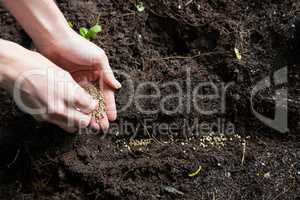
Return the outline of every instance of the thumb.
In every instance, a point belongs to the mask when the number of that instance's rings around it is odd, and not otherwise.
[[[87,92],[82,89],[78,89],[81,91],[75,94],[74,104],[77,110],[83,113],[88,114],[92,113],[97,107],[97,101],[90,96]]]
[[[93,97],[88,94],[85,90],[74,81],[73,88],[70,88],[70,92],[73,89],[74,93],[67,99],[69,105],[71,105],[75,109],[83,113],[88,114],[89,114],[94,111],[97,107],[97,101],[93,99]]]

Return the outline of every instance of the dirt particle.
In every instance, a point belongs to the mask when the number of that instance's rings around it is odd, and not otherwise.
[[[167,187],[163,187],[163,189],[165,192],[177,195],[184,195],[184,193],[180,191],[175,188],[170,186],[165,186]]]
[[[270,172],[264,174],[264,178],[269,179],[271,176]]]

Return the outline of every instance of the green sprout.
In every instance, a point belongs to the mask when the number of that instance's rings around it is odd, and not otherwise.
[[[80,35],[83,37],[88,38],[86,37],[89,31],[87,28],[83,27],[82,26],[79,30]]]
[[[94,26],[93,26],[89,29],[88,29],[85,27],[81,27],[79,30],[80,35],[85,38],[89,40],[93,38],[95,38],[98,33],[102,32],[102,27],[103,26],[99,25],[99,21],[100,15],[98,15],[97,20]]]
[[[81,27],[79,31],[81,36],[89,40],[93,38],[95,38],[95,37],[98,33],[102,32],[102,28],[101,25],[97,24],[95,25],[89,29],[85,28],[86,27]]]
[[[136,8],[138,12],[143,12],[145,9],[144,3],[142,2],[138,2],[140,3],[136,4]]]

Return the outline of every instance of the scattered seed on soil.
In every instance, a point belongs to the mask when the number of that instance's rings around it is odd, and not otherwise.
[[[74,29],[95,24],[95,18],[100,14],[100,24],[106,27],[102,37],[94,38],[93,42],[106,50],[113,68],[117,70],[124,87],[116,96],[116,102],[119,108],[127,106],[129,100],[134,100],[127,109],[120,113],[118,122],[112,123],[109,133],[104,135],[86,134],[66,134],[61,130],[48,125],[37,128],[37,123],[30,117],[19,112],[7,92],[0,91],[0,147],[1,162],[0,179],[3,183],[0,187],[0,199],[118,199],[201,199],[205,200],[238,199],[248,200],[257,199],[295,199],[300,193],[299,112],[299,89],[300,77],[299,73],[300,37],[300,0],[269,1],[271,0],[254,1],[212,0],[207,1],[193,0],[146,0],[131,1],[111,0],[79,0],[75,1],[59,0],[57,3],[68,19],[74,22]],[[287,89],[289,94],[286,99],[288,103],[288,119],[290,133],[280,134],[256,118],[250,103],[253,99],[255,110],[265,117],[272,118],[276,108],[274,97],[277,89]],[[19,43],[27,48],[32,50],[32,42],[15,22],[6,9],[0,7],[1,38]],[[288,83],[277,87],[272,79],[271,86],[261,91],[251,99],[251,90],[261,80],[267,78],[274,79],[274,74],[280,67],[288,67]],[[153,141],[149,146],[129,146],[129,138],[148,139],[155,136],[161,142]],[[202,84],[212,83],[220,93],[216,98],[210,99],[205,97],[216,92],[214,88]],[[246,138],[245,162],[241,167],[242,149],[242,142]],[[77,150],[85,146],[89,152],[86,158],[78,155]],[[195,178],[188,177],[188,173],[196,171],[200,162],[203,168]],[[144,2],[145,10],[139,13],[134,6],[139,2]],[[21,148],[20,155],[9,169],[8,164],[15,160],[16,148]],[[216,109],[216,115],[203,116],[200,111],[212,111]],[[66,173],[66,180],[60,180],[64,175],[58,173],[58,167]],[[239,49],[241,60],[237,59],[234,47]],[[148,81],[157,85],[160,93],[158,99],[156,89]],[[138,99],[136,95],[155,95]],[[270,179],[265,179],[264,175],[270,171]],[[179,196],[175,190],[181,191],[185,196]],[[225,102],[224,113],[220,101]],[[138,105],[148,113],[140,112]],[[215,133],[206,135],[207,130]],[[162,186],[172,186],[165,190]],[[110,132],[119,132],[116,136]],[[175,85],[167,85],[173,81]],[[251,138],[244,137],[251,134]]]
[[[154,139],[140,139],[142,140],[131,139],[129,143],[129,146],[135,147],[140,146],[146,146],[150,144],[153,140]]]

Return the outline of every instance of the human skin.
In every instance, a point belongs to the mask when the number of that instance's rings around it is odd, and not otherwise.
[[[74,132],[80,128],[86,128],[90,123],[92,117],[88,114],[95,109],[97,104],[77,83],[68,72],[62,69],[37,52],[30,51],[14,43],[0,39],[0,49],[6,49],[0,52],[0,64],[1,86],[13,95],[16,103],[22,110],[31,114],[38,120],[43,121],[47,121],[57,125],[69,132]],[[75,109],[77,106],[82,112]]]
[[[116,80],[110,67],[108,59],[103,50],[94,44],[83,38],[69,27],[67,22],[63,15],[53,0],[1,0],[6,7],[15,17],[32,39],[40,54],[28,58],[32,60],[36,59],[42,69],[45,66],[40,60],[47,60],[47,66],[53,70],[64,71],[71,74],[72,78],[67,76],[73,88],[71,91],[75,91],[74,88],[78,86],[76,82],[70,79],[74,79],[78,82],[82,82],[100,80],[100,87],[103,93],[106,107],[106,112],[101,119],[97,122],[90,118],[90,125],[96,129],[108,129],[109,125],[109,121],[115,120],[117,116],[115,100],[114,94],[115,90],[121,88],[121,84]],[[1,64],[0,74],[3,78],[2,83],[7,88],[11,87],[15,83],[16,77],[7,75],[8,71],[13,71],[17,74],[21,71],[29,70],[30,66],[24,66],[20,67],[14,63],[23,64],[24,57],[15,56],[11,63],[5,63],[5,56],[10,56],[7,49],[5,55],[0,56],[0,66]],[[69,107],[65,106],[60,110],[68,110],[72,113],[81,112],[83,118],[90,117],[89,112],[94,106],[90,97],[85,92],[80,90],[73,98],[77,98],[72,102],[80,102],[81,108]],[[44,95],[43,90],[35,91],[35,95],[31,96],[32,100],[34,101]],[[68,131],[73,131],[78,125],[66,128],[68,123],[58,124],[58,125]],[[42,119],[55,124],[52,117],[43,116]],[[75,118],[65,113],[63,122]],[[47,108],[51,107],[51,102],[44,102],[44,106]],[[14,47],[20,49],[20,46],[16,47],[12,44],[10,50],[14,51]],[[2,41],[3,49],[8,44]],[[62,94],[59,98],[63,101],[64,98]],[[30,53],[26,52],[26,60]],[[23,59],[22,62],[17,59]],[[7,70],[13,68],[13,70]]]

